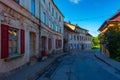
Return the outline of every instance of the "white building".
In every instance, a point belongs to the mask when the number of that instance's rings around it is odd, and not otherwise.
[[[82,50],[90,50],[91,48],[91,41],[92,37],[88,32],[88,30],[82,28],[75,24],[71,24],[70,22],[64,22],[64,50],[67,51]]]
[[[53,0],[40,0],[41,2],[40,1],[41,5],[41,10],[40,8],[41,12],[41,17],[42,23],[41,21],[42,31],[41,29],[42,33],[42,47],[43,55],[52,53],[61,52],[63,51],[63,25],[64,17],[57,7],[54,3]]]

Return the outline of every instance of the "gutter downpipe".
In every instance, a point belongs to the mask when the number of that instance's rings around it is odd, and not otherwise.
[[[39,0],[39,49],[38,60],[39,62],[42,58],[42,53],[41,55],[42,49],[42,32],[41,19],[41,0]]]

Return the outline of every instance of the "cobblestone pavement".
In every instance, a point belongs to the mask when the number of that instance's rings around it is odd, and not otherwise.
[[[96,50],[93,50],[89,51],[82,51],[74,53],[71,54],[64,57],[60,58],[57,60],[46,69],[42,74],[41,76],[41,74],[34,80],[120,80],[119,75],[120,77],[120,74],[115,75],[115,70],[114,70],[108,66],[101,61],[100,61],[95,57],[93,53],[97,51]]]

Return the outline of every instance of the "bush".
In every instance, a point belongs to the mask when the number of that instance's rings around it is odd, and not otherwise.
[[[117,57],[114,59],[120,62],[120,56],[118,57]]]
[[[100,42],[98,38],[98,35],[97,37],[93,37],[92,40],[92,49],[96,49],[100,48]]]
[[[101,47],[99,46],[93,46],[92,49],[99,49]]]
[[[120,56],[120,28],[118,24],[115,24],[115,26],[109,27],[107,31],[105,32],[103,36],[103,40],[102,43],[106,45],[105,48],[109,50],[110,54],[110,56],[111,58],[119,60],[118,56]]]

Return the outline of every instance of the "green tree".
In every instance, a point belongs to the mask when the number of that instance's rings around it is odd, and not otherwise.
[[[93,49],[98,48],[100,48],[100,42],[98,38],[98,35],[97,37],[93,37],[92,40],[92,47]]]
[[[115,58],[120,57],[120,28],[117,22],[115,25],[109,28],[108,29],[104,34],[103,36],[103,40],[102,43],[106,45],[105,48],[109,50],[110,53],[110,57],[114,59],[117,59]]]

